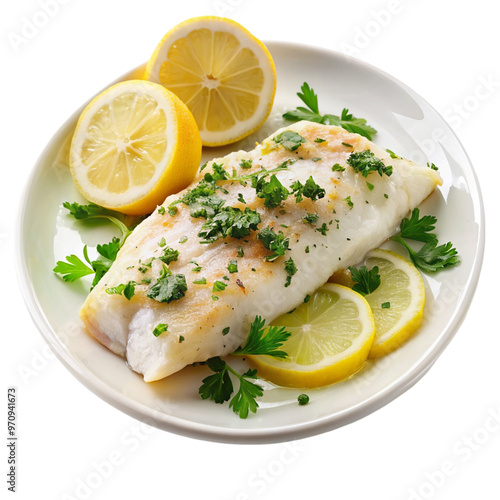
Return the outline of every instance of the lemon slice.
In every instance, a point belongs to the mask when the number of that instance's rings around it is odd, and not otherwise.
[[[281,348],[288,354],[288,359],[279,359],[268,356],[249,356],[249,360],[257,369],[260,376],[282,386],[308,388],[323,386],[345,379],[360,369],[368,356],[374,336],[375,325],[369,305],[361,295],[344,286],[328,283],[316,291],[307,303],[303,303],[292,312],[281,316],[270,324],[284,327],[292,334]]]
[[[190,112],[180,99],[160,85],[140,80],[130,80],[111,86],[89,103],[80,116],[72,140],[70,154],[70,166],[74,181],[85,198],[102,206],[128,214],[140,215],[150,213],[170,194],[177,192],[191,183],[198,169],[201,157],[201,141],[197,126]]]
[[[190,19],[176,26],[164,36],[149,61],[145,71],[145,79],[161,84],[179,96],[191,111],[198,125],[204,146],[217,146],[232,143],[249,135],[263,124],[271,111],[276,87],[276,70],[271,56],[265,45],[235,21],[219,17],[205,16]]]
[[[411,262],[392,251],[377,249],[368,253],[364,263],[369,270],[374,266],[378,266],[381,279],[379,287],[373,292],[365,297],[371,308],[375,321],[376,328],[374,341],[368,358],[376,358],[389,353],[398,347],[417,330],[422,321],[425,298],[425,289],[423,280],[420,273]]]

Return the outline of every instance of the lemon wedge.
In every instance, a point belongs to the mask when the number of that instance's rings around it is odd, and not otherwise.
[[[422,321],[425,298],[425,289],[423,280],[420,273],[411,262],[392,251],[377,249],[368,253],[364,263],[368,269],[378,266],[381,282],[379,287],[365,297],[371,308],[376,325],[375,338],[369,354],[369,358],[375,358],[385,355],[397,348],[418,329]]]
[[[198,124],[203,144],[207,146],[218,146],[234,142],[247,136],[259,128],[266,120],[271,110],[276,88],[276,72],[273,60],[265,45],[239,24],[229,19],[210,16],[188,19],[176,26],[163,37],[146,66],[144,78],[163,85],[177,95],[189,108]]]
[[[140,80],[132,80],[119,83],[108,88],[89,103],[80,116],[72,140],[70,152],[70,169],[76,185],[86,199],[104,207],[128,214],[140,215],[150,213],[170,194],[177,192],[190,184],[196,174],[201,158],[201,138],[194,118],[179,98],[160,85]]]
[[[282,386],[304,388],[312,388],[327,385],[349,377],[361,368],[367,358],[374,337],[375,325],[369,305],[361,295],[344,286],[328,283],[316,291],[307,302],[303,303],[292,312],[281,316],[270,324],[284,327],[292,334],[281,347],[289,355],[285,360],[262,355],[249,357],[249,362],[256,367],[260,376]]]

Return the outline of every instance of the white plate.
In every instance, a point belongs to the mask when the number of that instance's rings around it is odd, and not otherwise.
[[[180,434],[214,441],[248,443],[274,442],[305,437],[333,429],[364,417],[399,396],[424,375],[455,334],[466,313],[477,283],[483,255],[484,239],[483,207],[478,184],[470,161],[452,130],[431,106],[400,82],[373,67],[335,52],[288,43],[268,42],[268,46],[276,64],[278,79],[276,99],[271,117],[255,135],[229,147],[205,149],[203,161],[240,149],[252,149],[254,145],[282,125],[281,113],[300,104],[296,93],[305,79],[318,93],[320,110],[338,115],[345,106],[356,116],[365,117],[378,131],[375,142],[417,162],[434,162],[439,168],[445,184],[423,203],[423,210],[438,217],[438,234],[441,242],[452,241],[459,251],[462,261],[461,266],[426,277],[427,301],[423,326],[405,345],[387,357],[368,362],[361,372],[347,380],[328,387],[307,391],[312,401],[306,406],[297,405],[297,395],[304,391],[267,386],[258,411],[242,421],[227,406],[201,400],[197,393],[202,379],[208,372],[206,367],[190,367],[162,381],[147,384],[127,367],[123,359],[114,355],[85,333],[77,317],[89,287],[89,281],[66,284],[51,272],[56,262],[72,252],[81,256],[83,244],[94,246],[110,239],[109,226],[88,228],[69,217],[61,206],[65,200],[84,202],[74,186],[67,165],[68,144],[81,109],[72,115],[50,141],[35,167],[26,190],[21,216],[18,243],[21,284],[29,311],[45,339],[60,359],[77,378],[101,398],[130,415],[157,427]],[[139,75],[136,69],[121,79]]]

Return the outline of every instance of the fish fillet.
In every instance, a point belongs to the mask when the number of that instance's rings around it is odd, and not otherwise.
[[[360,135],[350,133],[341,128],[302,121],[277,131],[250,152],[238,151],[209,163],[187,189],[166,199],[163,206],[142,222],[127,239],[111,268],[87,297],[80,313],[84,325],[94,337],[116,354],[126,357],[128,365],[148,382],[161,379],[192,363],[231,353],[244,342],[251,323],[258,314],[269,322],[302,303],[306,294],[311,294],[337,270],[360,262],[368,251],[379,246],[396,231],[403,217],[422,202],[442,181],[437,171],[400,158],[392,158],[387,152]],[[261,220],[257,228],[244,238],[222,237],[211,243],[202,244],[199,234],[207,220],[202,217],[193,218],[186,203],[176,203],[177,213],[169,213],[169,206],[196,186],[207,172],[213,172],[214,162],[232,175],[247,175],[263,169],[270,170],[287,161],[288,168],[274,174],[287,189],[297,180],[304,185],[310,176],[326,192],[323,197],[315,200],[305,197],[299,203],[292,194],[276,208],[268,208],[249,181],[245,186],[236,181],[220,180],[217,195],[225,201],[225,206],[256,210]],[[185,296],[167,302],[159,302],[147,295],[164,271],[165,264],[159,258],[166,247],[179,251],[178,260],[169,263],[168,268],[175,275],[184,275],[187,286]],[[368,150],[394,170],[390,176],[372,172],[365,177],[346,163],[351,153]],[[257,234],[267,226],[288,239],[290,249],[273,261],[265,260],[271,253]],[[272,139],[285,130],[296,132],[306,140],[293,151]],[[135,295],[129,300],[122,294],[109,294],[106,289],[135,281]],[[297,272],[290,277],[284,265],[292,257]],[[157,325],[169,325],[158,337],[152,333]],[[216,280],[227,285],[224,290],[212,291]],[[310,224],[302,219],[307,213],[319,216]],[[230,261],[236,261],[237,272],[229,272]]]

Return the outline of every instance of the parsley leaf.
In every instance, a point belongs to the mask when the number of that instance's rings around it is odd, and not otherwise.
[[[351,166],[355,171],[362,174],[365,178],[372,172],[378,172],[381,177],[384,174],[388,176],[392,175],[392,166],[387,166],[368,149],[361,152],[352,153],[347,160],[347,164]]]
[[[247,418],[249,411],[256,412],[259,405],[256,401],[256,397],[261,397],[263,394],[263,388],[247,379],[257,379],[257,369],[248,369],[243,375],[238,375],[240,382],[240,388],[229,404],[229,407],[232,407],[234,412],[240,416],[243,419]]]
[[[280,256],[284,255],[286,250],[288,250],[289,246],[289,238],[285,238],[284,232],[275,233],[273,229],[267,226],[258,233],[257,238],[262,240],[265,248],[271,251],[273,253],[266,256],[266,261],[274,261]]]
[[[420,212],[418,208],[415,208],[412,212],[410,218],[404,218],[401,223],[400,228],[400,233],[403,238],[406,238],[424,242],[437,242],[437,236],[430,232],[435,229],[435,225],[437,221],[437,217],[430,215],[425,215],[419,218]]]
[[[349,269],[353,280],[356,284],[351,288],[355,291],[363,295],[367,295],[373,292],[379,287],[381,280],[379,273],[379,269],[376,265],[369,271],[366,266],[362,266],[359,270],[355,267],[351,266],[347,269]]]
[[[285,327],[279,326],[271,326],[265,329],[265,320],[258,316],[256,316],[250,327],[250,330],[244,346],[237,349],[233,354],[242,356],[247,355],[267,355],[278,358],[283,359],[287,358],[287,353],[279,349],[292,333],[286,331]]]
[[[410,218],[403,219],[400,228],[400,233],[391,237],[391,240],[398,242],[406,248],[409,254],[410,259],[417,268],[424,272],[429,273],[438,271],[446,267],[450,267],[458,265],[461,262],[457,251],[450,242],[438,246],[438,239],[436,235],[430,232],[435,229],[435,225],[437,221],[436,217],[429,215],[425,215],[420,218],[420,213],[418,207],[412,211]],[[414,250],[407,242],[404,238],[420,241],[425,243],[418,251]]]
[[[262,396],[263,392],[262,388],[248,379],[257,379],[256,369],[250,369],[242,374],[238,373],[219,357],[215,357],[207,360],[206,364],[215,373],[204,378],[199,389],[199,393],[202,399],[209,399],[217,403],[221,404],[230,399],[234,389],[229,373],[231,373],[238,378],[240,385],[236,394],[231,400],[229,404],[233,411],[243,419],[247,418],[249,411],[256,413],[258,406],[256,398]]]
[[[238,272],[238,265],[237,267],[238,261],[235,259],[231,259],[227,267],[229,273],[234,273]]]
[[[414,265],[423,272],[429,273],[436,272],[447,267],[457,266],[461,262],[457,251],[453,246],[451,242],[437,246],[437,241],[431,241],[423,245],[419,251],[415,251],[401,236],[398,235],[391,237],[392,240],[400,243],[408,250],[409,256]]]
[[[306,139],[296,132],[291,130],[285,130],[273,138],[274,142],[281,145],[289,151],[294,151],[299,148],[301,144],[306,142]]]
[[[95,271],[84,263],[77,255],[71,254],[66,257],[66,261],[58,261],[55,266],[53,270],[56,273],[61,274],[62,279],[67,282],[73,282],[85,276],[90,274],[94,274]]]
[[[207,366],[216,373],[203,379],[201,387],[199,389],[199,393],[202,399],[209,399],[219,404],[229,400],[233,391],[233,385],[230,377],[229,376],[227,363],[219,357],[214,357],[206,361]]]
[[[317,95],[311,87],[305,81],[301,88],[302,93],[297,93],[298,97],[303,101],[307,108],[300,106],[294,110],[284,113],[282,117],[293,122],[303,120],[307,120],[328,125],[335,125],[343,127],[347,131],[359,134],[372,141],[372,136],[378,132],[375,129],[367,124],[366,120],[354,117],[348,110],[344,108],[340,116],[328,114],[324,115],[320,114]]]
[[[159,302],[169,303],[174,300],[177,300],[184,297],[187,287],[185,276],[181,274],[174,275],[165,265],[162,272],[153,286],[151,286],[147,292],[147,296]]]
[[[106,293],[111,294],[119,294],[117,295],[123,294],[125,298],[130,301],[133,296],[134,296],[135,292],[135,287],[138,283],[134,281],[130,281],[125,284],[120,284],[115,287],[106,288]]]

